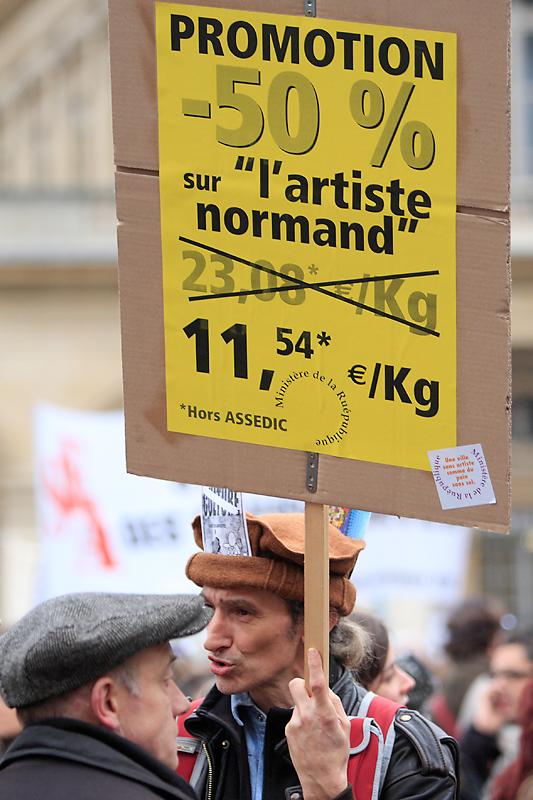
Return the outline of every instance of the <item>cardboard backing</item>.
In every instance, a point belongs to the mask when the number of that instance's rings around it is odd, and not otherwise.
[[[482,443],[497,500],[497,504],[442,511],[432,475],[428,472],[320,455],[317,492],[311,495],[306,488],[307,453],[168,432],[166,424],[163,311],[158,172],[158,146],[154,0],[109,0],[109,16],[116,178],[127,466],[132,473],[170,480],[228,487],[233,489],[504,532],[508,532],[510,515],[510,331],[509,224],[509,78],[508,74],[509,4],[504,0],[450,0],[445,4],[432,0],[372,0],[354,5],[346,0],[317,0],[317,17],[458,32],[457,250],[457,445]],[[304,1],[251,0],[229,4],[217,0],[210,6],[304,15]]]

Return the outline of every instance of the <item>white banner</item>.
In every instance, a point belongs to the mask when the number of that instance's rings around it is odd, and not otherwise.
[[[36,601],[75,591],[106,591],[151,593],[198,592],[199,588],[185,577],[185,564],[190,555],[197,551],[190,522],[201,510],[201,487],[146,478],[126,473],[124,446],[124,418],[122,412],[83,412],[42,404],[35,409],[35,469],[36,503],[41,545],[41,557]],[[302,511],[303,503],[244,494],[244,508],[252,513],[272,511]]]
[[[365,538],[366,547],[359,557],[352,578],[357,590],[357,607],[371,609],[383,618],[402,644],[409,644],[431,653],[441,647],[445,634],[444,623],[450,609],[465,596],[471,537],[471,529],[419,520],[372,514]]]

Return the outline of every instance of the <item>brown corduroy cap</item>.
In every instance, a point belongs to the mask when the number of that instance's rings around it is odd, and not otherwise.
[[[246,513],[252,556],[235,556],[202,552],[191,556],[186,567],[187,577],[199,586],[207,585],[216,588],[250,587],[267,590],[287,599],[304,600],[304,554],[305,522],[304,514],[279,513],[256,516]],[[347,616],[353,609],[356,594],[355,588],[349,577],[359,554],[365,545],[364,541],[346,537],[330,523],[329,536],[330,605],[342,616]],[[197,516],[192,524],[196,543],[202,549],[201,517]]]

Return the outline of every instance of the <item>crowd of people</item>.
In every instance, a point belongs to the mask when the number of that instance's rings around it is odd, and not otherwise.
[[[49,600],[33,609],[0,638],[0,689],[11,742],[0,762],[0,800],[36,797],[53,800],[106,798],[136,800],[278,800],[401,800],[420,795],[437,800],[533,800],[533,633],[515,631],[506,635],[500,624],[503,608],[484,598],[469,599],[449,616],[445,664],[431,667],[415,653],[397,653],[386,626],[373,614],[354,609],[355,589],[350,577],[363,542],[345,537],[330,525],[330,663],[328,687],[318,651],[305,648],[303,592],[304,516],[299,514],[273,514],[247,518],[252,556],[203,552],[200,517],[192,525],[199,551],[187,562],[186,575],[201,588],[201,595],[128,595],[95,593],[75,594]],[[192,669],[185,658],[175,658],[176,640],[204,629],[209,671]]]
[[[460,757],[460,798],[468,800],[533,800],[533,630],[514,630],[506,633],[500,624],[505,611],[499,602],[481,595],[467,599],[451,612],[447,622],[448,639],[444,647],[446,661],[432,668],[412,654],[403,654],[397,659],[389,641],[388,632],[383,622],[373,615],[358,611],[351,616],[371,634],[371,652],[355,674],[356,680],[368,689],[412,708],[417,708],[458,741]]]

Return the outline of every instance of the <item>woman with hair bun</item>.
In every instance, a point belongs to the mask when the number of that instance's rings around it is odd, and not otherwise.
[[[406,672],[398,666],[394,649],[390,643],[386,627],[378,618],[371,614],[358,611],[354,611],[349,618],[363,628],[371,636],[371,645],[367,656],[360,665],[353,673],[355,680],[362,686],[378,695],[403,705],[408,705],[409,693],[415,686],[415,680]]]

